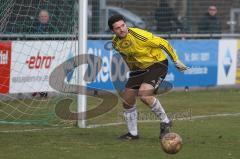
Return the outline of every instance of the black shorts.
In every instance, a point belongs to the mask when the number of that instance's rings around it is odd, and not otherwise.
[[[141,84],[143,83],[147,83],[153,86],[155,90],[156,89],[157,89],[167,74],[168,68],[168,61],[167,59],[158,63],[156,63],[143,70],[130,71],[129,78],[125,86],[126,88],[139,89]]]

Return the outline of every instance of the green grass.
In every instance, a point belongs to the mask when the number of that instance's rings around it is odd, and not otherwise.
[[[240,159],[240,153],[239,148],[240,144],[240,116],[227,116],[223,117],[207,117],[202,119],[190,120],[175,120],[172,131],[179,133],[183,139],[183,148],[177,155],[168,155],[161,150],[158,138],[159,132],[159,122],[139,123],[139,130],[141,139],[137,141],[120,141],[115,138],[127,131],[125,125],[103,127],[88,129],[80,129],[73,126],[73,122],[67,122],[55,119],[55,122],[49,121],[58,125],[53,127],[53,124],[45,125],[14,125],[4,124],[0,125],[0,159],[40,159],[44,158],[48,159],[64,159],[68,158],[73,159],[126,159],[167,159],[165,158],[175,159]],[[191,109],[193,116],[200,115],[209,115],[231,113],[240,113],[240,108],[239,101],[240,91],[236,89],[230,89],[228,90],[211,90],[183,92],[173,92],[160,96],[159,99],[169,113],[175,113],[184,112]],[[87,122],[92,124],[101,123],[110,123],[119,121],[118,113],[122,111],[120,102],[111,112],[91,120]],[[45,103],[41,102],[37,105],[42,108],[40,112],[47,114],[46,110],[53,110],[53,106],[57,99],[52,99],[52,101]],[[138,103],[139,112],[147,112],[150,110],[139,102]],[[6,103],[1,102],[0,108],[7,110]],[[90,104],[94,105],[98,102],[92,99]],[[35,128],[35,131],[17,131],[20,130],[30,130]],[[15,102],[13,100],[10,104],[14,106]],[[1,116],[6,120],[6,115]]]
[[[190,121],[176,121],[173,131],[178,132],[183,137],[183,148],[177,155],[167,155],[160,149],[160,145],[158,141],[158,123],[139,124],[141,139],[138,141],[123,142],[116,139],[118,135],[125,132],[125,126],[116,126],[91,129],[80,129],[76,128],[62,129],[61,128],[32,132],[4,133],[0,133],[0,149],[1,151],[0,158],[36,159],[41,158],[61,159],[62,158],[85,158],[92,159],[96,158],[101,159],[115,158],[119,159],[126,158],[132,159],[133,158],[143,159],[148,158],[154,159],[165,158],[171,158],[184,159],[188,158],[197,159],[213,159],[217,158],[221,159],[232,158],[239,158],[240,154],[239,150],[240,138],[239,117],[226,117],[222,118],[211,118],[202,120]]]

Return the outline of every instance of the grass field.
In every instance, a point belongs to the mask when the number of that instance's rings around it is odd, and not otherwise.
[[[22,125],[0,124],[0,159],[40,159],[44,158],[55,159],[63,159],[67,158],[74,159],[109,159],[113,158],[120,159],[163,159],[167,158],[180,159],[240,159],[240,153],[239,149],[240,145],[240,106],[239,102],[240,90],[236,89],[222,89],[218,90],[191,91],[189,92],[174,91],[158,97],[165,107],[168,113],[178,115],[177,117],[181,118],[181,114],[190,114],[193,120],[179,120],[176,117],[172,131],[179,133],[183,139],[183,148],[177,155],[168,155],[161,150],[158,138],[159,132],[159,122],[155,121],[141,122],[139,124],[140,135],[141,139],[137,141],[120,141],[115,138],[127,131],[124,125],[119,125],[84,129],[80,129],[73,126],[74,122],[68,122],[56,121],[55,124],[43,125]],[[112,110],[112,111],[87,122],[90,124],[103,124],[121,122],[119,115],[121,111],[121,103]],[[44,108],[52,106],[54,102],[47,101],[38,103],[38,105],[44,113]],[[139,110],[144,115],[150,115],[145,113],[150,111],[139,102],[138,105]],[[6,103],[0,102],[0,109],[7,112]],[[91,98],[89,103],[93,105],[97,103]],[[17,101],[11,101],[10,105],[14,105]],[[2,114],[1,118],[7,119],[5,114]],[[47,110],[52,110],[52,108],[48,108]]]

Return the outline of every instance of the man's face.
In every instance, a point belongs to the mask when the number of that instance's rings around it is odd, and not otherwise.
[[[122,20],[119,21],[114,23],[113,26],[113,30],[112,28],[113,33],[117,34],[115,35],[118,36],[119,38],[123,38],[127,36],[128,30],[128,29],[125,22]]]
[[[208,9],[208,11],[209,15],[214,16],[217,14],[217,8],[214,6],[210,6]]]
[[[39,19],[40,23],[46,24],[47,22],[48,24],[49,19],[49,15],[47,11],[41,11],[39,14]]]

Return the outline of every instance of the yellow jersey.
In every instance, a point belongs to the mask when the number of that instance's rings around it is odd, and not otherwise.
[[[178,57],[176,53],[168,41],[162,38],[155,36],[151,33],[141,29],[135,28],[128,28],[128,33],[126,37],[121,39],[115,35],[112,40],[113,48],[120,53],[130,68],[131,69],[138,67],[136,68],[144,69],[148,67],[157,62],[164,61],[167,57],[166,53],[169,55],[173,62],[178,61]]]

